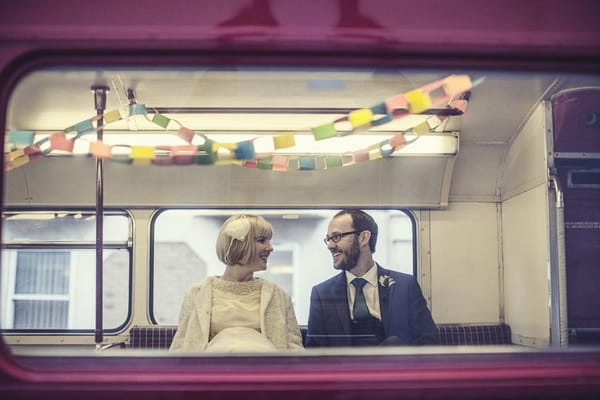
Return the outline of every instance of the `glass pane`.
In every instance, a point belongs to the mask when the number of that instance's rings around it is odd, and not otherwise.
[[[0,278],[3,282],[15,281],[10,290],[6,285],[7,293],[3,293],[1,305],[3,329],[81,329],[90,330],[95,328],[95,279],[96,257],[95,250],[63,249],[59,251],[21,250],[6,250],[3,254],[3,266]],[[103,265],[104,272],[103,323],[105,329],[114,329],[126,322],[130,304],[130,254],[128,250],[110,250],[104,250]],[[42,318],[41,314],[49,314]]]
[[[3,237],[5,241],[89,241],[95,243],[96,235],[96,228],[95,213],[69,212],[30,212],[28,213],[4,213],[3,218]],[[126,242],[130,236],[130,227],[129,218],[125,215],[105,215],[103,223],[104,227],[104,241]]]
[[[154,223],[153,293],[152,310],[156,323],[176,325],[184,292],[189,286],[209,276],[220,275],[225,267],[216,256],[215,245],[218,232],[222,224],[229,215],[241,212],[262,215],[273,225],[274,234],[271,242],[274,248],[266,271],[255,274],[280,286],[291,295],[299,325],[307,324],[311,287],[338,273],[332,266],[331,255],[322,241],[331,218],[338,210],[189,210],[169,210],[159,214]],[[413,274],[413,222],[404,212],[397,210],[368,210],[378,224],[380,233],[375,256],[376,261],[387,268]],[[398,239],[405,240],[400,247],[397,243]]]
[[[38,252],[20,251],[17,255],[17,266],[15,282],[15,294],[68,294],[69,286],[69,265],[70,261],[68,252]]]
[[[14,300],[14,329],[64,329],[68,327],[68,315],[69,301],[37,300]]]

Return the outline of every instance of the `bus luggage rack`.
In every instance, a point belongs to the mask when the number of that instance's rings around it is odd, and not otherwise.
[[[505,324],[479,325],[438,324],[439,345],[499,345],[512,344],[510,326]],[[132,327],[129,333],[129,340],[127,344],[127,348],[140,349],[168,349],[177,330],[177,326],[171,325],[157,325],[139,326],[137,325]],[[305,335],[306,328],[302,328],[303,338]]]

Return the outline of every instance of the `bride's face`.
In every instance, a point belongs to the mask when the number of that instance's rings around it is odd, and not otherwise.
[[[270,254],[273,250],[270,241],[270,237],[261,236],[256,238],[254,245],[255,245],[255,255],[254,259],[249,262],[249,266],[255,267],[257,271],[260,270],[265,270],[267,267],[267,260]]]

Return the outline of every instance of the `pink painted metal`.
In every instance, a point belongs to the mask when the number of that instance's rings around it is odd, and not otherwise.
[[[600,3],[594,0],[560,1],[555,0],[503,1],[499,0],[411,1],[362,0],[207,0],[135,1],[22,0],[0,2],[0,126],[5,126],[8,97],[14,85],[28,71],[37,67],[65,64],[92,66],[100,63],[118,65],[223,65],[246,64],[271,65],[439,67],[580,71],[599,72],[600,63]],[[139,399],[178,398],[387,398],[572,398],[600,396],[600,356],[598,352],[565,353],[557,352],[492,354],[433,354],[265,357],[224,359],[172,357],[14,357],[4,343],[0,343],[0,398],[22,398],[76,399],[117,398]]]

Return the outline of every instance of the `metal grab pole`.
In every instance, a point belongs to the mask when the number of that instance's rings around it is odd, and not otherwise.
[[[96,268],[95,319],[95,341],[97,350],[101,349],[103,338],[103,239],[103,211],[104,207],[103,190],[103,160],[99,158],[96,161]],[[90,87],[94,94],[94,102],[98,118],[97,123],[97,140],[103,140],[103,116],[106,105],[106,94],[109,90],[108,86],[98,85]]]
[[[549,178],[556,195],[555,203],[556,233],[557,257],[557,272],[559,300],[558,304],[559,326],[559,345],[563,347],[568,345],[568,322],[566,261],[565,242],[564,217],[564,202],[563,193],[558,176],[553,173],[549,173]]]

